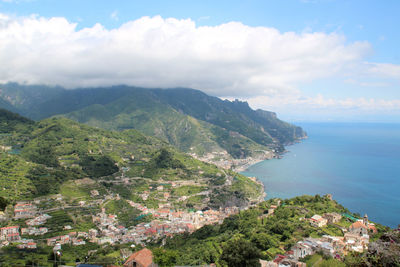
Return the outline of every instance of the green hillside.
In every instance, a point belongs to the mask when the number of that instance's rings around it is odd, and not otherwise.
[[[31,130],[33,125],[34,125],[34,122],[28,119],[17,114],[4,109],[0,109],[0,134],[5,134],[14,132],[19,133],[25,133],[30,130]]]
[[[100,191],[117,193],[127,199],[143,202],[150,206],[158,207],[158,203],[171,203],[177,207],[210,206],[216,207],[235,204],[246,205],[249,201],[257,199],[262,193],[262,187],[245,177],[236,173],[220,169],[213,165],[196,160],[186,154],[180,152],[165,142],[155,138],[146,136],[136,130],[111,131],[95,128],[63,118],[51,118],[36,123],[6,111],[0,111],[0,117],[6,115],[13,118],[7,121],[4,133],[0,140],[4,147],[8,147],[7,151],[2,152],[0,183],[7,183],[11,174],[18,185],[18,189],[22,192],[14,195],[15,186],[1,190],[1,195],[11,199],[15,199],[22,195],[26,197],[51,194],[62,192],[68,198],[85,198],[89,193],[75,194],[81,190],[79,184],[67,182],[81,180],[87,177],[94,181]],[[202,189],[199,192],[195,190],[187,195],[188,199],[193,193],[204,197],[183,201],[179,200],[179,188],[180,184]],[[31,127],[31,131],[20,133],[13,125],[19,122],[26,127]],[[149,196],[147,202],[140,197],[143,191],[149,191]],[[154,189],[160,184],[165,184],[165,188],[162,193]],[[163,197],[164,192],[170,194],[169,200]],[[170,185],[173,181],[176,185],[173,189]]]
[[[205,153],[215,151],[227,151],[233,158],[241,158],[253,155],[251,151],[260,150],[268,150],[268,148],[259,144],[244,136],[238,134],[234,136],[226,130],[220,127],[179,112],[167,104],[160,102],[156,96],[150,94],[148,90],[144,91],[139,90],[128,96],[104,105],[96,104],[85,108],[65,115],[68,118],[97,127],[113,130],[136,129],[146,134],[162,139],[178,148],[182,151],[193,153],[201,156]]]
[[[254,157],[265,158],[266,152],[270,151],[280,152],[284,150],[283,145],[293,142],[306,136],[301,128],[284,122],[278,119],[275,113],[259,110],[252,110],[246,102],[222,100],[216,97],[209,96],[197,90],[189,89],[150,89],[122,86],[69,90],[39,86],[21,86],[17,84],[8,84],[1,86],[0,96],[20,110],[21,114],[34,119],[42,119],[57,115],[62,115],[82,123],[110,130],[137,129],[144,133],[161,139],[173,145],[182,151],[194,154],[200,158],[211,152],[222,153],[217,157],[226,160]]]
[[[236,100],[232,102],[227,100],[224,101],[216,97],[209,96],[200,91],[191,89],[169,89],[167,90],[155,90],[155,93],[165,102],[184,113],[192,116],[198,119],[209,122],[231,131],[235,131],[245,136],[262,145],[270,145],[277,141],[281,144],[289,143],[304,136],[304,131],[299,131],[298,127],[293,126],[278,119],[274,113],[263,111],[255,111],[251,109],[247,103]],[[265,114],[272,114],[269,117]]]
[[[348,226],[353,222],[343,217],[336,225],[328,225],[320,228],[311,226],[306,219],[316,214],[323,214],[327,212],[350,213],[347,209],[326,197],[306,195],[284,200],[272,199],[262,203],[255,207],[225,219],[221,225],[211,225],[205,226],[190,235],[180,235],[167,240],[162,249],[158,248],[160,244],[154,244],[154,249],[157,253],[157,261],[167,260],[171,266],[175,265],[182,266],[197,266],[215,263],[220,266],[259,266],[258,259],[273,260],[275,256],[289,250],[297,242],[307,237],[319,238],[325,235],[344,236],[338,225]],[[316,253],[313,257],[307,257],[303,259],[310,267],[313,260],[319,260],[320,266],[376,266],[377,261],[385,256],[383,249],[374,255],[369,255],[375,264],[367,265],[362,256],[357,253],[350,253],[341,261]],[[377,224],[378,233],[371,235],[371,242],[387,231],[387,227]],[[391,250],[392,255],[398,255],[397,246]],[[273,206],[277,207],[272,214],[267,213]],[[175,255],[168,258],[163,255]],[[384,262],[389,262],[387,255]],[[373,258],[378,254],[380,258]],[[384,266],[393,266],[389,264]]]

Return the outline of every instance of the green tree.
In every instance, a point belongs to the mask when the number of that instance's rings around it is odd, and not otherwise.
[[[265,233],[255,233],[253,237],[253,241],[257,246],[259,248],[263,250],[267,250],[270,248],[277,247],[279,244],[279,240],[278,240],[272,235]]]
[[[174,266],[176,263],[178,256],[178,255],[177,251],[171,250],[166,250],[161,248],[157,248],[153,250],[154,262],[158,264],[161,267],[167,267]]]
[[[4,198],[0,196],[0,210],[5,210],[6,206],[8,205],[8,201]]]
[[[222,254],[220,259],[226,262],[229,267],[245,267],[260,266],[259,259],[261,255],[260,251],[257,248],[254,244],[247,240],[241,237],[235,236],[224,244]]]

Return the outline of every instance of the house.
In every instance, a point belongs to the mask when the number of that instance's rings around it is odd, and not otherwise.
[[[292,248],[294,254],[293,254],[295,259],[303,258],[308,255],[310,255],[314,253],[312,247],[305,243],[301,241],[297,242]]]
[[[34,205],[30,203],[19,203],[14,206],[14,215],[15,219],[21,219],[32,218],[35,216],[37,207]]]
[[[62,236],[58,236],[50,238],[47,239],[47,245],[50,246],[51,246],[57,243],[62,245],[63,244],[69,244],[71,240],[69,235],[64,235]]]
[[[20,226],[10,226],[6,227],[0,228],[0,240],[5,241],[15,241],[20,240],[19,227]]]
[[[36,235],[34,236],[42,235],[48,232],[48,228],[44,227],[37,228],[35,227],[29,227],[27,228],[21,228],[21,235]]]
[[[367,227],[368,227],[368,230],[375,234],[376,233],[378,232],[377,229],[374,224],[370,223],[369,223]]]
[[[123,265],[125,267],[158,267],[158,265],[153,262],[153,255],[150,249],[145,248],[132,254]]]
[[[349,232],[353,234],[356,234],[360,236],[367,235],[368,233],[368,229],[366,225],[361,221],[356,221],[358,222],[354,222],[349,228]]]
[[[261,267],[278,267],[278,264],[272,261],[261,260],[261,259],[259,260],[260,266]]]
[[[351,251],[362,252],[368,247],[369,241],[369,236],[367,235],[360,236],[359,233],[345,233],[344,238],[345,244],[346,246],[346,250]]]
[[[17,248],[22,249],[35,249],[37,248],[37,244],[34,242],[29,242],[27,243],[18,244],[17,247]]]
[[[331,213],[325,213],[323,216],[323,218],[327,219],[328,223],[331,224],[336,223],[340,221],[342,217],[340,214],[333,212]]]
[[[47,214],[43,214],[41,215],[36,217],[32,219],[26,221],[26,224],[29,226],[36,226],[41,225],[45,223],[46,223],[47,219],[51,218],[51,216]]]
[[[98,235],[98,231],[95,229],[89,229],[88,233],[90,238],[96,237]]]
[[[280,267],[282,266],[287,267],[291,266],[289,267],[306,267],[306,263],[302,262],[298,262],[298,261],[286,258],[284,259],[280,262],[278,266]]]
[[[317,227],[322,227],[326,225],[328,221],[326,220],[328,219],[326,219],[321,216],[316,214],[317,215],[315,215],[310,218],[310,222],[312,226]]]
[[[113,242],[113,240],[109,237],[102,237],[97,239],[97,244],[102,245],[106,243],[112,244]]]
[[[72,245],[76,246],[81,245],[85,245],[86,243],[85,241],[81,239],[73,238],[72,241]]]

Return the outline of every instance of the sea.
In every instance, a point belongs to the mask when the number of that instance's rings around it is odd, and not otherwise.
[[[400,124],[366,123],[296,123],[307,132],[308,138],[299,143],[285,147],[289,151],[282,155],[281,159],[266,160],[249,167],[243,174],[249,176],[255,176],[265,184],[266,199],[275,198],[289,198],[300,195],[332,194],[334,199],[351,211],[362,215],[367,214],[370,220],[394,228],[400,224]]]

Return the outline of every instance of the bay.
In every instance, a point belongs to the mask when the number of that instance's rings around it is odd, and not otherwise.
[[[284,154],[282,159],[274,159],[261,162],[248,168],[243,174],[249,176],[255,176],[264,183],[268,199],[278,197],[283,199],[305,194],[313,195],[318,194],[323,195],[328,193],[332,194],[334,199],[353,212],[363,215],[367,213],[370,219],[379,223],[395,228],[400,222],[400,124],[360,123],[296,123],[307,131],[309,138],[299,143],[287,147],[288,153]]]

